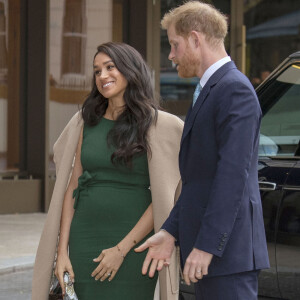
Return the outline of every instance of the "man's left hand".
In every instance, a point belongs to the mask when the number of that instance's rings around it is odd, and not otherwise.
[[[189,255],[185,263],[183,274],[184,275],[184,279],[187,285],[190,285],[190,282],[196,283],[198,280],[203,278],[203,275],[207,275],[208,273],[208,268],[210,264],[213,257],[213,254],[208,253],[198,249],[194,248]]]

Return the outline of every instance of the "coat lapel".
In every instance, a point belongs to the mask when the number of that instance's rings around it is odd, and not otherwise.
[[[237,68],[236,67],[234,63],[235,62],[230,61],[217,70],[209,79],[207,82],[199,95],[197,100],[193,108],[192,109],[192,104],[187,115],[181,141],[181,146],[184,141],[185,138],[188,134],[192,128],[196,117],[199,111],[209,96],[211,90],[222,77],[231,69]]]

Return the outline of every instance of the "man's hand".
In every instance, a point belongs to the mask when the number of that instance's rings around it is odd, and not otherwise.
[[[143,276],[147,273],[149,265],[151,264],[149,272],[149,277],[153,277],[156,270],[159,271],[163,268],[164,265],[169,265],[171,256],[174,248],[175,238],[170,234],[164,230],[160,230],[160,231],[148,239],[142,245],[135,249],[136,252],[141,252],[148,248],[149,248],[148,252],[143,264],[142,271]]]
[[[189,255],[185,263],[184,269],[183,273],[186,284],[190,285],[190,280],[194,283],[198,281],[200,279],[202,279],[203,275],[207,275],[208,273],[208,268],[210,264],[213,257],[213,255],[211,254],[198,249],[194,248]]]

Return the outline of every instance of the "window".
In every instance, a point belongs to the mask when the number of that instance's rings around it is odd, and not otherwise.
[[[7,27],[6,22],[7,18],[6,17],[7,13],[6,12],[6,1],[0,0],[0,170],[4,170],[6,167],[6,162],[7,140],[7,42],[6,44],[7,36],[6,31]]]
[[[199,81],[199,77],[191,78],[180,78],[177,73],[175,67],[168,58],[170,47],[166,30],[161,30],[160,35],[161,44],[160,63],[160,92],[162,99],[162,106],[168,111],[179,116],[183,117],[187,112],[192,100],[194,91],[196,86]],[[212,4],[223,13],[228,16],[228,21],[230,21],[230,0],[216,0],[212,1],[208,0],[202,1],[204,2]],[[161,1],[161,18],[171,9],[181,5],[187,1],[181,0],[170,0],[166,1]],[[229,53],[229,33],[225,41],[225,46],[228,53]]]
[[[289,67],[278,76],[275,81],[272,82],[265,93],[262,97],[262,107],[264,116],[261,125],[261,131],[259,151],[259,156],[290,156],[299,155],[300,133],[300,65],[296,65],[294,64]]]
[[[20,117],[19,113],[20,105],[20,47],[20,6],[21,4],[19,0],[0,0],[0,172],[18,172],[20,165]]]
[[[244,22],[246,29],[246,41],[247,45],[246,50],[246,74],[255,87],[259,85],[281,61],[290,54],[299,50],[300,2],[296,0],[262,0],[258,1],[248,0],[244,0]]]
[[[7,26],[6,22],[7,22],[6,14],[7,14],[6,10],[7,8],[6,1],[2,0],[3,1],[0,0],[0,84],[6,83],[7,71]]]
[[[50,15],[49,72],[50,87],[49,116],[49,169],[53,171],[54,167],[52,159],[53,153],[53,146],[59,135],[67,123],[78,110],[90,91],[93,72],[93,58],[99,44],[112,40],[113,31],[112,14],[113,0],[99,1],[73,0],[55,1],[50,1]]]
[[[72,87],[80,85],[84,88],[85,82],[84,70],[85,64],[85,57],[86,35],[86,7],[85,0],[65,0],[65,11],[63,23],[63,33],[62,56],[62,84],[68,86],[72,86]]]

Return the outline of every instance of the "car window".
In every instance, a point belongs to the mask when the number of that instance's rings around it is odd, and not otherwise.
[[[261,131],[259,149],[259,156],[292,156],[299,155],[300,125],[300,65],[294,64],[285,69],[267,88],[262,94],[260,98],[263,114],[261,125]]]

